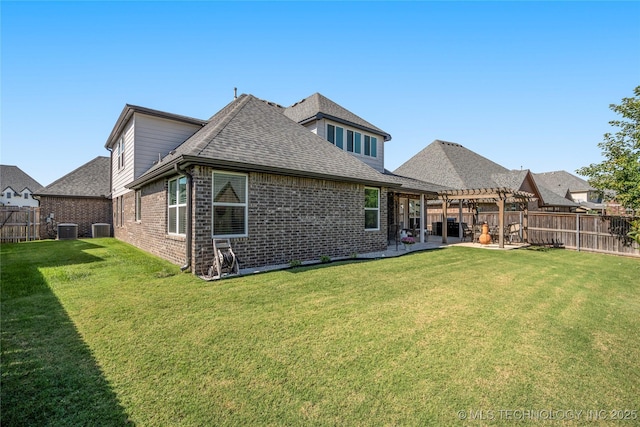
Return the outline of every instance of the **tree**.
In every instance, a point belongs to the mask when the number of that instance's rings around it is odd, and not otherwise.
[[[611,104],[609,108],[623,117],[619,120],[613,120],[608,123],[620,129],[614,133],[605,133],[603,141],[598,144],[605,160],[599,163],[580,168],[576,172],[581,175],[588,177],[589,184],[604,193],[607,190],[613,190],[615,194],[615,199],[623,206],[636,212],[640,212],[640,85],[634,89],[635,97],[623,99],[620,105]]]

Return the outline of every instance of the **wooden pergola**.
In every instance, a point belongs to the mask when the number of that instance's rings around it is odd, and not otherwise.
[[[460,204],[460,209],[464,201],[476,205],[479,203],[496,203],[498,207],[499,227],[499,247],[504,248],[505,203],[518,203],[524,212],[522,228],[523,232],[523,241],[527,242],[528,216],[528,202],[535,199],[535,194],[508,188],[500,187],[498,188],[488,188],[457,190],[446,190],[438,192],[438,197],[442,202],[443,221],[442,234],[442,243],[447,243],[447,229],[446,224],[448,208],[452,200],[458,200]]]

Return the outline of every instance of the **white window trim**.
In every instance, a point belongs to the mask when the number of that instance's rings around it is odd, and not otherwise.
[[[124,136],[121,136],[118,141],[117,148],[117,156],[118,170],[124,169],[124,161],[125,147]]]
[[[365,193],[367,189],[368,190],[376,190],[377,192],[377,207],[375,208],[369,208],[365,206],[364,210],[367,211],[377,211],[377,227],[375,228],[366,228],[366,222],[365,225],[365,231],[379,231],[380,229],[380,196],[381,192],[380,188],[372,187],[365,187]],[[366,202],[366,197],[365,200]]]
[[[345,151],[357,156],[375,159],[379,158],[377,142],[381,138],[375,134],[363,132],[362,130],[352,127],[348,127],[334,123],[336,122],[327,122],[325,125],[325,139],[333,145]],[[353,132],[354,137],[353,144],[353,151],[348,151],[348,139],[347,135],[349,131]],[[343,142],[342,140],[343,147],[339,147],[336,142],[338,128],[342,129],[343,133]],[[356,134],[360,135],[360,152],[356,151]],[[334,127],[333,137],[334,141],[330,142],[329,135],[330,135],[329,126]],[[365,139],[369,138],[369,145],[365,144]],[[365,154],[366,148],[368,148],[369,154]],[[370,153],[375,152],[375,157]],[[375,148],[371,148],[375,145]]]
[[[141,201],[142,203],[141,196],[141,190],[136,190],[135,195],[135,218],[136,222],[141,222]]]
[[[174,236],[185,236],[186,233],[179,233],[180,218],[179,214],[180,210],[180,207],[185,207],[185,212],[186,210],[187,202],[183,203],[179,203],[179,180],[183,178],[186,180],[186,176],[178,176],[178,177],[167,180],[167,234]],[[176,231],[174,232],[170,231],[169,222],[170,215],[169,213],[171,208],[176,208]],[[177,181],[176,192],[176,205],[169,205],[170,199],[170,183],[173,181]]]
[[[249,178],[248,174],[221,170],[213,170],[211,177],[211,187],[212,191],[211,209],[211,222],[212,238],[237,238],[248,237],[248,218],[249,214],[248,209],[248,200],[249,196],[248,187]],[[245,203],[234,203],[214,202],[214,196],[213,192],[214,186],[214,177],[216,173],[228,175],[245,176]],[[241,206],[244,207],[245,213],[244,217],[245,219],[244,227],[245,233],[241,234],[214,234],[214,215],[215,206],[226,206],[237,207]]]

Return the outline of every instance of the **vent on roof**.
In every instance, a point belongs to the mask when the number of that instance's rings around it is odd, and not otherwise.
[[[110,224],[106,223],[95,223],[97,224],[92,224],[92,238],[110,237],[111,232],[111,228]]]
[[[58,225],[58,240],[77,239],[78,231],[78,224],[62,223]]]

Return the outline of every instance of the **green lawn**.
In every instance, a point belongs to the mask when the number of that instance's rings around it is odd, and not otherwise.
[[[214,282],[204,282],[169,264],[113,239],[73,240],[1,245],[2,350],[1,421],[2,426],[129,425],[147,426],[274,425],[497,425],[606,424],[613,417],[628,418],[619,425],[640,425],[640,260],[562,250],[496,251],[453,247],[375,261],[325,264]]]

